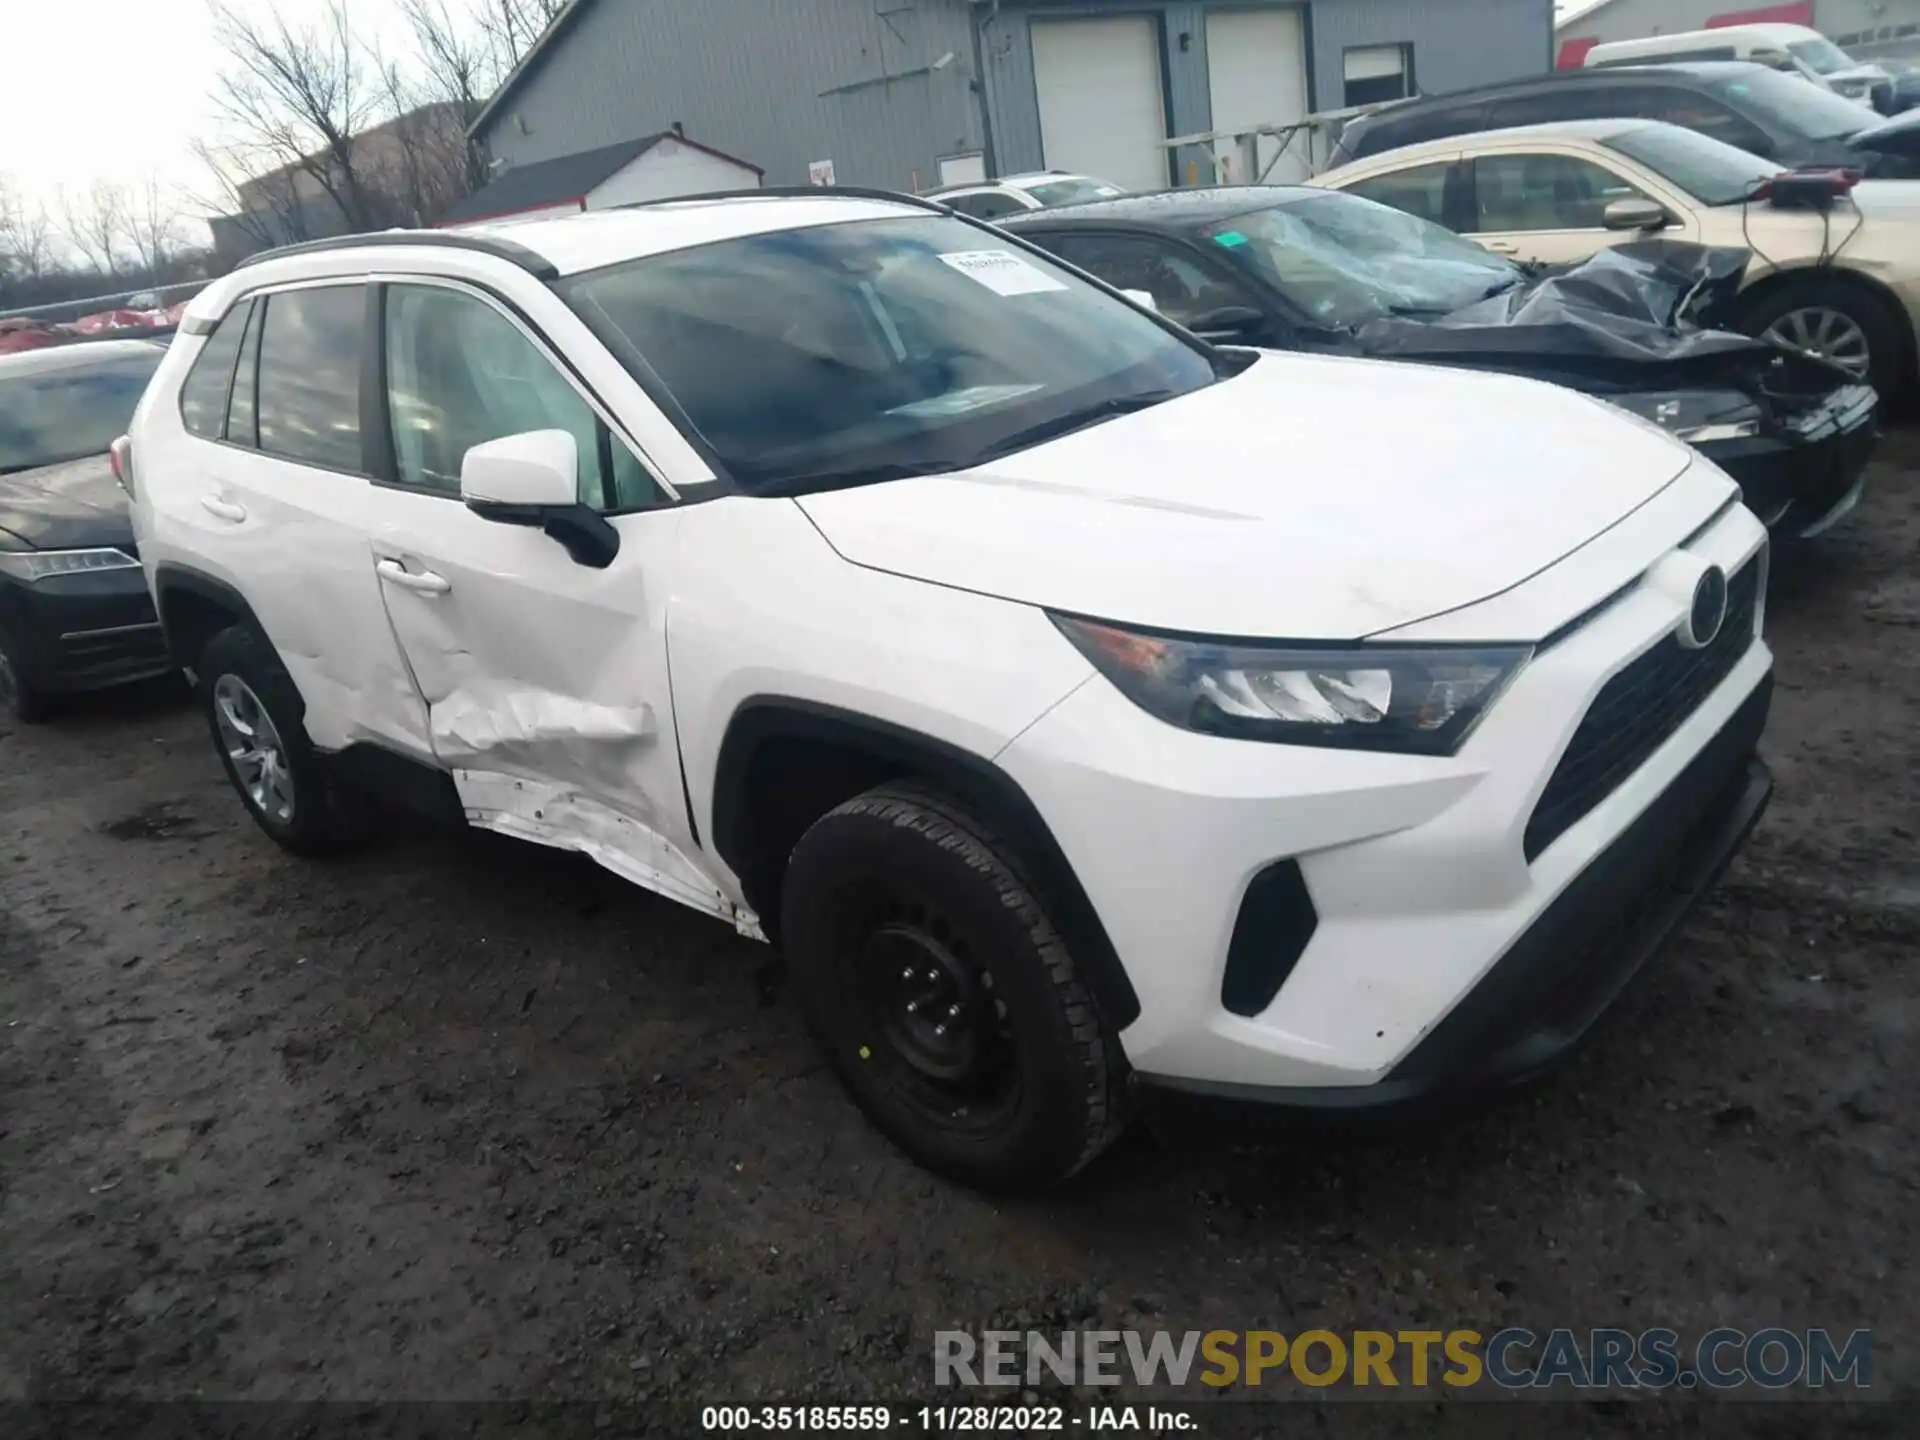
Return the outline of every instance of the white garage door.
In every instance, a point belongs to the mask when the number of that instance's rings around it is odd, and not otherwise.
[[[1167,151],[1159,142],[1167,138],[1156,19],[1138,18],[1036,21],[1030,26],[1045,166],[1081,172],[1137,190],[1164,189],[1168,183]]]
[[[1299,120],[1308,113],[1304,39],[1299,11],[1292,9],[1208,11],[1206,31],[1213,127],[1217,132]],[[1296,136],[1267,177],[1268,183],[1285,183],[1305,179],[1309,173],[1306,135]],[[1260,163],[1264,169],[1281,151],[1276,139],[1260,140]],[[1215,151],[1238,165],[1237,152],[1230,142],[1222,142]],[[1233,173],[1232,180],[1245,183],[1256,177]]]

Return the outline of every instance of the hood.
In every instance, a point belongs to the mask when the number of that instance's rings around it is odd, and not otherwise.
[[[1151,409],[1107,422],[972,470],[803,496],[798,502],[841,556],[861,566],[1096,618],[1208,635],[1352,640],[1469,604],[1519,584],[1593,538],[1673,481],[1692,461],[1687,448],[1587,397],[1516,378],[1340,358],[1266,354],[1239,376]]]
[[[35,549],[64,549],[130,546],[133,542],[126,493],[112,475],[108,458],[102,455],[0,476],[0,527]]]
[[[1849,196],[1856,208],[1867,218],[1894,221],[1920,220],[1920,180],[1894,179],[1868,179],[1856,185]],[[1920,128],[1911,132],[1915,143],[1920,145]]]
[[[1651,239],[1604,249],[1586,260],[1537,271],[1522,285],[1443,315],[1375,321],[1354,333],[1354,346],[1367,355],[1520,374],[1604,395],[1692,390],[1733,391],[1799,406],[1851,385],[1851,376],[1834,365],[1734,331],[1703,327],[1728,316],[1752,254],[1744,249]],[[1920,185],[1891,187],[1920,191]]]

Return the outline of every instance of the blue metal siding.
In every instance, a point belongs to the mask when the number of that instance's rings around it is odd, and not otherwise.
[[[968,84],[974,68],[970,7],[964,0],[804,0],[769,7],[765,0],[593,0],[520,83],[485,128],[492,154],[512,165],[549,159],[662,131],[680,121],[688,137],[764,167],[768,184],[806,183],[809,161],[832,159],[840,182],[906,188],[935,184],[938,156],[980,148],[979,109]],[[939,70],[928,68],[950,51],[955,58]]]
[[[1410,42],[1414,49],[1415,81],[1422,92],[1435,93],[1543,72],[1553,65],[1552,0],[1314,0],[1311,10],[1315,104],[1322,111],[1344,106],[1343,51],[1352,46]]]

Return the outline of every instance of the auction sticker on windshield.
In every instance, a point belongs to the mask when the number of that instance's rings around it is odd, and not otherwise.
[[[939,258],[946,264],[1000,295],[1007,296],[1067,289],[1064,284],[1012,252],[1002,249],[940,254]]]

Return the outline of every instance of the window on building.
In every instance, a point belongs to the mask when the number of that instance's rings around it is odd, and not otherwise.
[[[1349,107],[1387,102],[1411,97],[1415,93],[1413,51],[1411,43],[1347,48],[1343,58],[1344,84],[1344,103]]]

